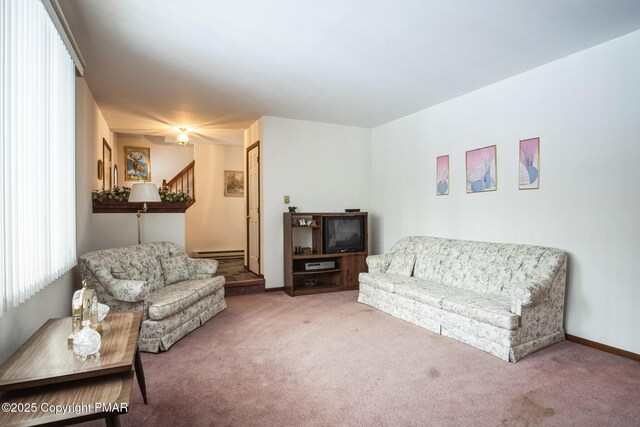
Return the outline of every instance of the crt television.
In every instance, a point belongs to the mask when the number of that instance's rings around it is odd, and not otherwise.
[[[323,216],[323,250],[324,254],[354,252],[363,252],[365,249],[365,243],[364,216]]]

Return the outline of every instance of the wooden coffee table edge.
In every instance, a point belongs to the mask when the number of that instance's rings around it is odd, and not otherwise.
[[[134,371],[127,372],[129,373],[116,375],[122,381],[122,385],[119,395],[115,398],[113,402],[98,402],[105,404],[119,404],[113,406],[121,408],[126,405],[126,411],[115,410],[86,413],[78,415],[71,411],[67,413],[61,414],[37,411],[34,415],[37,413],[41,415],[28,419],[18,421],[12,420],[10,414],[3,413],[0,419],[0,424],[4,426],[23,426],[46,425],[65,425],[94,420],[127,413],[130,408]],[[21,404],[36,401],[41,393],[44,394],[52,392],[46,386],[27,390],[22,390],[15,392],[6,392],[0,393],[0,400],[3,404],[9,402],[14,401],[19,399]],[[93,378],[86,380],[81,380],[57,385],[58,391],[62,393],[70,391],[74,394],[78,388],[85,386],[90,386],[102,383],[107,383],[115,378],[114,376],[108,377]],[[67,402],[74,405],[91,404],[95,405],[96,402],[81,402]]]
[[[64,375],[52,376],[44,376],[24,378],[17,381],[14,379],[0,380],[0,392],[60,383],[127,372],[133,368],[137,349],[137,344],[142,318],[142,312],[139,311],[135,312],[120,312],[107,315],[110,316],[124,314],[133,314],[131,330],[126,345],[125,353],[130,352],[131,359],[106,367],[78,373],[71,373]],[[6,367],[11,366],[15,361],[20,359],[21,356],[33,342],[38,339],[38,332],[45,328],[50,326],[50,323],[67,318],[55,318],[47,321],[17,350],[0,366],[0,378],[4,373]]]

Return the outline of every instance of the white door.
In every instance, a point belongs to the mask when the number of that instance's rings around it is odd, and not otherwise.
[[[248,252],[248,268],[252,273],[260,274],[260,227],[259,208],[260,204],[259,191],[260,184],[259,179],[260,174],[259,157],[259,142],[249,147],[247,154],[247,167],[248,171],[247,184],[247,206]]]

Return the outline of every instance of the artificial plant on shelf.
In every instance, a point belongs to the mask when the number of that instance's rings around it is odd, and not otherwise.
[[[92,200],[103,201],[109,200],[122,201],[127,201],[130,193],[130,187],[117,187],[113,189],[103,190],[94,190],[92,193]]]
[[[159,193],[161,199],[168,202],[187,202],[193,199],[189,194],[183,192],[179,192],[175,193],[174,192],[164,191],[160,188]]]
[[[100,202],[112,200],[121,202],[128,200],[131,188],[127,187],[121,187],[108,190],[94,190],[92,193],[92,199]],[[186,193],[182,192],[176,192],[162,191],[160,188],[159,192],[160,198],[164,201],[171,203],[176,202],[187,202],[192,200],[192,197]]]

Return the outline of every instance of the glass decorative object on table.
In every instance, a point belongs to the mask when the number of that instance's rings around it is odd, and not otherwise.
[[[98,305],[97,294],[95,290],[88,287],[87,280],[82,280],[82,289],[74,292],[72,299],[72,333],[67,339],[68,348],[73,348],[73,340],[75,336],[82,328],[83,321],[88,319],[91,328],[96,329],[99,333],[101,330],[101,326],[98,320]]]
[[[83,320],[89,320],[92,328],[97,329],[99,324],[98,319],[98,305],[97,294],[94,289],[88,288],[86,280],[82,280],[82,288],[74,293],[72,300],[72,336],[81,330]]]
[[[101,344],[101,337],[99,333],[90,326],[90,320],[82,320],[82,329],[76,333],[73,339],[73,351],[83,362],[89,356],[99,357],[100,355],[99,351]]]
[[[105,319],[107,315],[111,308],[107,305],[102,303],[97,303],[97,322],[100,323]]]

